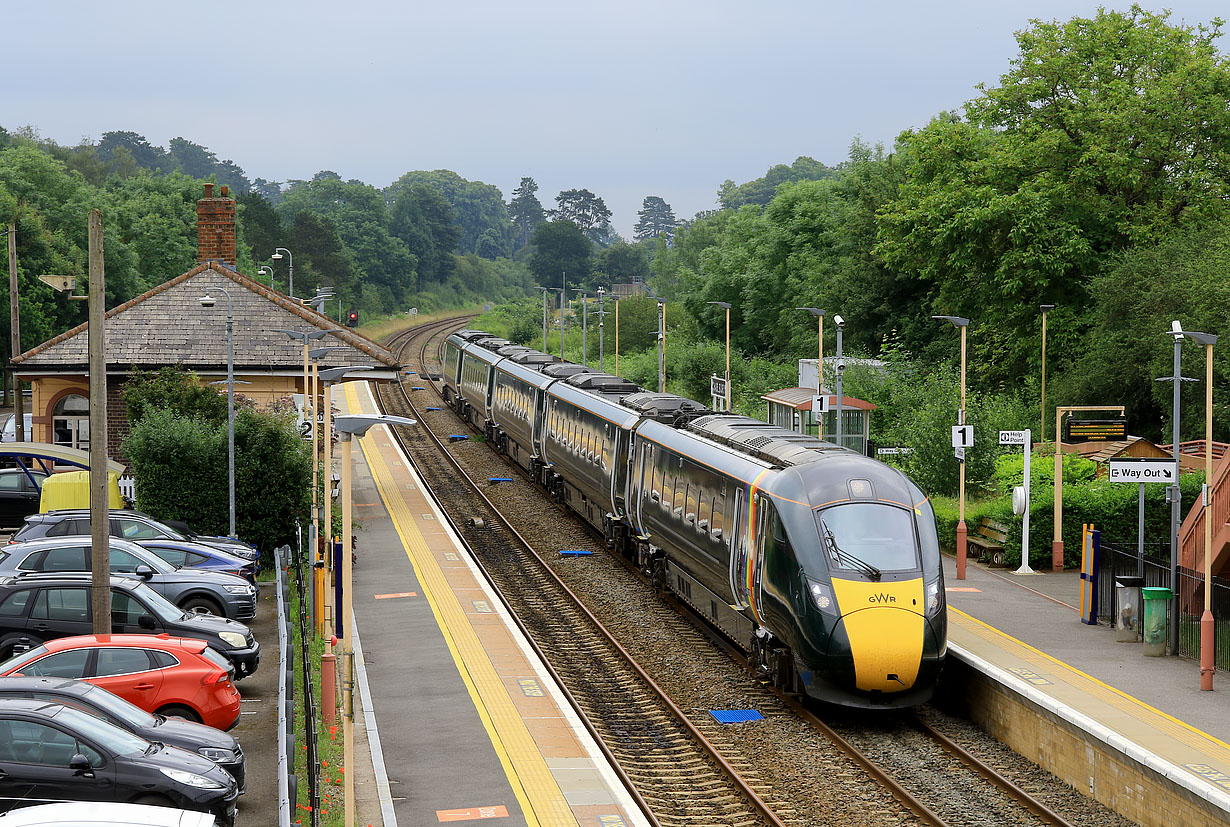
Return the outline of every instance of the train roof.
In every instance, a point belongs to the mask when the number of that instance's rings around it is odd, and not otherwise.
[[[816,461],[826,453],[844,451],[840,446],[814,437],[747,417],[725,414],[714,414],[694,419],[685,425],[685,429],[780,467],[796,466]]]
[[[542,373],[557,378],[565,378],[578,374],[599,372],[594,369],[589,367],[566,362],[557,362],[543,367]]]
[[[540,389],[556,381],[553,377],[547,376],[538,371],[536,365],[521,364],[511,359],[502,359],[495,366],[496,374],[505,374]]]
[[[464,329],[453,332],[452,336],[467,342],[485,338],[489,338],[493,335],[482,330],[472,329]]]
[[[706,407],[690,399],[673,394],[644,391],[627,395],[621,400],[621,404],[646,416],[665,423],[676,423],[680,420],[703,415],[710,412]]]
[[[485,344],[484,346],[503,356],[510,357],[516,355],[525,354],[534,352],[532,348],[523,345],[519,345],[512,343],[507,343],[498,347],[494,347]]]
[[[572,386],[611,396],[624,396],[637,393],[643,390],[639,386],[620,377],[602,373],[577,373],[563,380]]]
[[[494,350],[485,346],[482,342],[471,342],[462,346],[461,350],[467,355],[477,359],[488,364],[493,364],[505,358]]]
[[[555,357],[539,351],[529,350],[531,351],[512,354],[510,358],[514,361],[520,364],[535,366],[544,366],[553,364],[557,361]]]
[[[642,416],[619,404],[618,400],[589,391],[570,386],[566,383],[557,381],[550,384],[547,390],[547,397],[555,397],[580,409],[588,411],[622,428],[631,428]]]

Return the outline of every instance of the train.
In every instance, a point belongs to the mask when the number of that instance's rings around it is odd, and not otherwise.
[[[832,443],[748,417],[712,411],[691,399],[647,390],[623,378],[559,359],[475,329],[453,332],[445,342],[441,381],[445,402],[549,494],[602,534],[607,546],[632,559],[656,587],[670,591],[742,648],[759,677],[788,693],[850,708],[903,708],[925,703],[934,691],[947,651],[947,610],[935,516],[927,496],[900,470]]]

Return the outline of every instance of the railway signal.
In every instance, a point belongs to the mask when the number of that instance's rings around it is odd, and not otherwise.
[[[349,327],[353,328],[357,327],[357,323],[358,317],[357,311],[352,310],[348,312],[347,316],[346,325]]]

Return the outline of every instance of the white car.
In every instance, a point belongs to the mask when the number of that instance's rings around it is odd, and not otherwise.
[[[0,823],[7,827],[121,827],[216,827],[216,822],[212,814],[164,807],[122,803],[96,802],[67,802],[34,806],[12,810],[0,817]]]

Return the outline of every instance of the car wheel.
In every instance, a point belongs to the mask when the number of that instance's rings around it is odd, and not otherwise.
[[[158,714],[168,717],[179,718],[196,723],[202,723],[202,719],[195,711],[188,707],[181,705],[169,705],[157,710]]]
[[[197,614],[210,614],[225,618],[225,614],[217,602],[207,597],[199,596],[194,596],[179,604],[180,608],[187,612]]]
[[[166,796],[158,794],[146,794],[133,799],[132,803],[142,805],[166,807],[175,807],[174,803]]]

